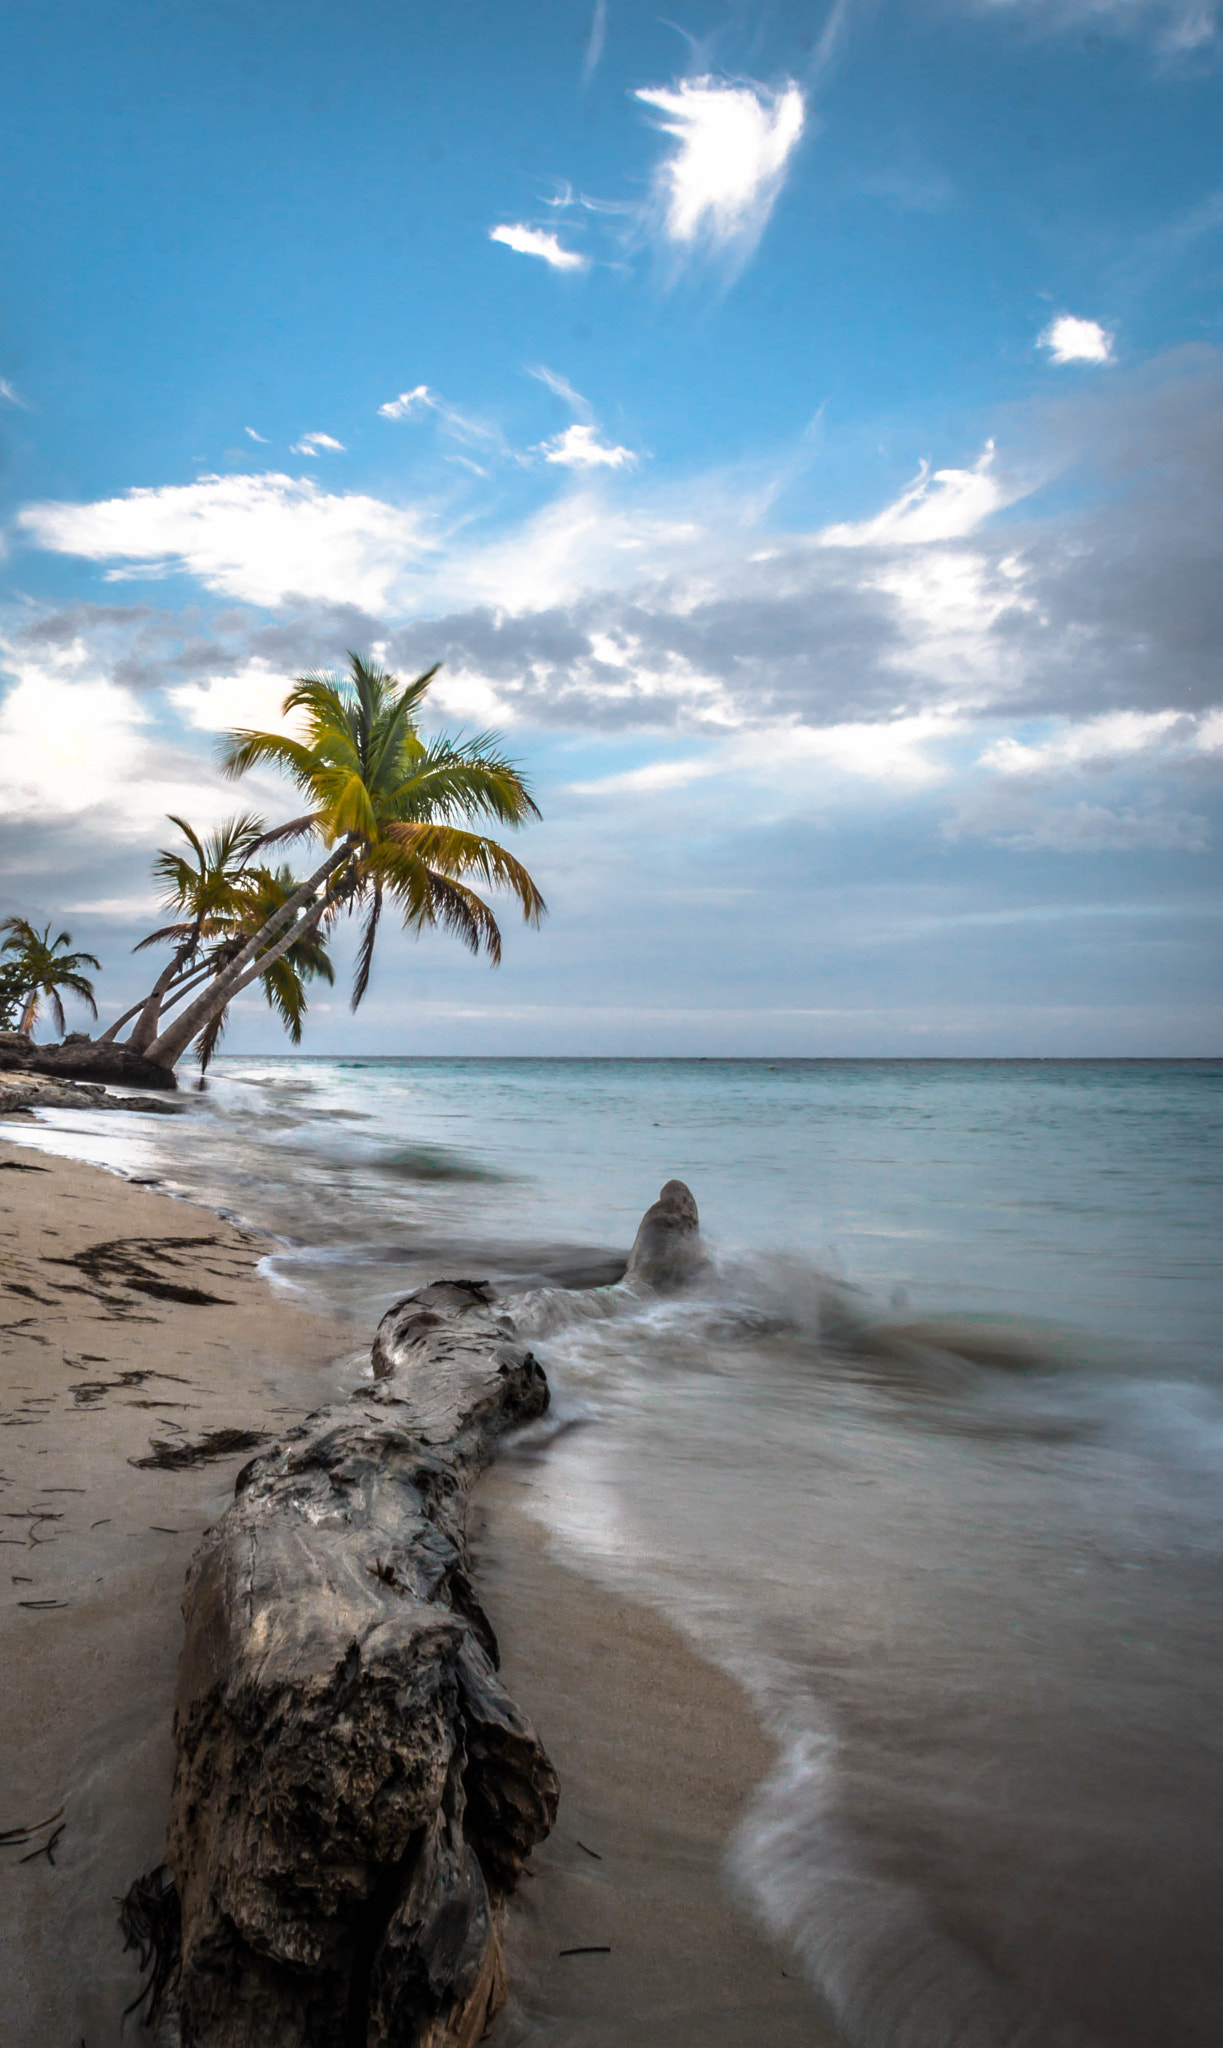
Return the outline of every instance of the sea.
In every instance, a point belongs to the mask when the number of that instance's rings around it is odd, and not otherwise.
[[[551,1412],[508,1450],[530,1477],[523,1496],[568,1564],[672,1617],[703,1655],[739,1680],[775,1741],[777,1761],[727,1847],[727,1881],[804,1972],[844,2041],[870,2048],[1220,2048],[1223,2019],[1223,1061],[228,1058],[174,1118],[48,1112],[28,1139],[205,1202],[272,1235],[269,1276],[294,1299],[370,1327],[396,1296],[439,1275],[496,1281],[550,1377]],[[647,1297],[618,1285],[640,1215],[671,1177],[688,1183],[700,1208],[706,1263],[682,1292]]]

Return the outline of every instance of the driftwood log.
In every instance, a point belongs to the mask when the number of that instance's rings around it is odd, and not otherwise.
[[[192,2048],[442,2048],[476,2043],[503,1996],[500,1911],[529,1854],[556,1818],[557,1778],[533,1730],[498,1680],[496,1643],[470,1583],[465,1531],[467,1491],[505,1429],[541,1414],[549,1401],[545,1376],[480,1283],[440,1282],[409,1295],[382,1320],[374,1346],[375,1385],[346,1410],[327,1412],[239,1473],[234,1503],[193,1557],[185,1597],[186,1636],[175,1717],[178,1758],[167,1853],[182,1944],[161,1993],[161,2038]]]
[[[165,1867],[133,1885],[120,1919],[149,1976],[143,2003],[169,2048],[474,2048],[505,1994],[501,1934],[504,1902],[556,1814],[558,1782],[536,1734],[497,1678],[498,1647],[471,1583],[466,1537],[467,1493],[506,1430],[541,1415],[550,1398],[544,1374],[487,1284],[442,1280],[404,1297],[381,1320],[372,1349],[374,1383],[341,1409],[324,1411],[238,1473],[234,1503],[201,1543],[188,1570],[183,1651],[174,1726],[178,1756]],[[682,1286],[703,1264],[696,1205],[684,1183],[670,1181],[642,1220],[621,1286],[638,1293]]]

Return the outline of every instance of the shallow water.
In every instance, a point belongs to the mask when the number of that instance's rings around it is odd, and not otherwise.
[[[272,1264],[280,1283],[368,1322],[397,1292],[440,1271],[495,1276],[512,1289],[556,1391],[552,1418],[519,1448],[531,1508],[594,1573],[660,1604],[748,1686],[781,1743],[780,1767],[740,1829],[733,1865],[756,1910],[797,1951],[850,2040],[879,2048],[970,2048],[1001,2043],[1212,2044],[1223,2038],[1223,1770],[1219,1157],[1223,1063],[228,1061],[177,1120],[55,1117],[40,1141],[83,1153],[91,1145],[291,1240]],[[586,1291],[615,1280],[641,1211],[673,1173],[693,1186],[713,1257],[684,1295],[648,1303]]]

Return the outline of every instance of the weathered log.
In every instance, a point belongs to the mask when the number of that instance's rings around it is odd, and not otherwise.
[[[234,1504],[198,1549],[187,1576],[185,1642],[175,1719],[178,1759],[167,1854],[181,1909],[181,1958],[167,1995],[168,2025],[187,2048],[467,2048],[501,2001],[500,1913],[530,1851],[555,1820],[557,1780],[535,1734],[496,1678],[496,1644],[470,1583],[465,1531],[466,1493],[505,1429],[543,1412],[549,1395],[543,1373],[481,1285],[442,1282],[406,1298],[382,1321],[375,1346],[376,1383],[351,1409],[327,1412],[239,1474]]]
[[[505,1995],[500,1933],[504,1902],[556,1814],[558,1782],[536,1735],[496,1677],[497,1644],[471,1583],[466,1537],[467,1492],[506,1429],[538,1416],[548,1406],[547,1380],[487,1284],[442,1280],[402,1298],[381,1320],[372,1349],[374,1383],[343,1409],[325,1411],[239,1472],[233,1505],[200,1545],[189,1568],[184,1608],[186,1630],[174,1724],[178,1758],[166,1855],[173,1889],[158,1872],[131,1889],[123,1925],[154,1961],[149,1990],[164,2041],[207,2048],[473,2048]],[[682,1285],[703,1263],[696,1205],[683,1183],[671,1181],[641,1222],[625,1281],[638,1290]]]

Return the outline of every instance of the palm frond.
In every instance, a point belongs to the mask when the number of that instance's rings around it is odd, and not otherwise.
[[[372,892],[372,904],[361,939],[355,970],[350,1009],[355,1013],[366,993],[372,968],[374,950],[383,901],[381,884],[375,883]]]

